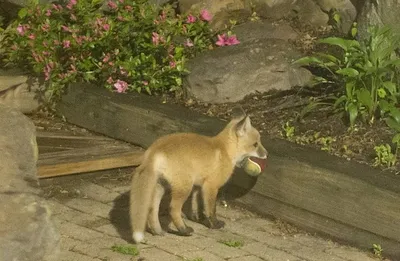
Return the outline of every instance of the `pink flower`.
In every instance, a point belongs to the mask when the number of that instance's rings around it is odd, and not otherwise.
[[[45,15],[47,16],[51,16],[51,9],[47,9]]]
[[[107,81],[106,82],[110,84],[114,83],[113,82],[113,80],[111,76],[107,79]]]
[[[73,6],[77,4],[77,0],[70,0],[66,7],[69,9],[72,9]]]
[[[21,25],[18,25],[17,30],[16,28],[17,32],[21,35],[24,35],[26,31],[26,27]]]
[[[52,4],[52,6],[55,10],[60,11],[63,9],[61,5]]]
[[[148,81],[142,81],[143,85],[146,86],[149,84]]]
[[[45,24],[41,26],[41,28],[44,32],[48,32],[50,28],[50,25],[49,24]]]
[[[64,25],[61,26],[61,27],[63,31],[68,32],[72,32],[72,30],[68,27]]]
[[[229,36],[229,37],[224,34],[220,35],[217,35],[218,39],[218,42],[217,40],[216,45],[221,46],[226,46],[235,45],[240,43],[236,36],[236,35]]]
[[[202,10],[201,10],[200,14],[200,18],[205,21],[210,21],[212,20],[212,16],[208,10],[204,9]]]
[[[236,35],[233,35],[229,37],[226,42],[226,45],[235,45],[240,43],[241,42],[237,39]]]
[[[194,23],[196,21],[196,17],[192,15],[188,15],[186,22],[189,23]]]
[[[110,59],[110,55],[108,52],[104,57],[102,61],[105,63],[107,63]]]
[[[105,31],[108,31],[110,29],[110,25],[108,24],[103,24],[102,26]]]
[[[189,39],[187,39],[184,44],[184,46],[189,47],[193,47],[194,46],[193,42]]]
[[[175,61],[171,61],[170,60],[169,65],[171,68],[175,68],[176,66],[176,62]]]
[[[125,81],[119,80],[117,80],[117,81],[114,85],[115,88],[118,93],[125,93],[128,87],[128,85]]]
[[[161,42],[159,41],[163,41],[163,38],[161,37],[160,36],[158,33],[154,32],[152,34],[152,41],[154,45],[157,45]]]
[[[36,38],[34,34],[30,34],[28,37],[29,39],[34,40]]]
[[[117,5],[114,1],[108,1],[108,3],[107,3],[110,8],[113,9],[117,9],[118,6]]]
[[[64,40],[63,43],[63,47],[64,49],[69,48],[70,48],[70,41],[68,40]]]

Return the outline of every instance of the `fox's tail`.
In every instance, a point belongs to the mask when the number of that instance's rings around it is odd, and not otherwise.
[[[149,159],[147,158],[136,170],[133,176],[132,181],[130,196],[130,214],[132,233],[133,240],[137,243],[140,243],[144,238],[144,232],[146,228],[147,220],[154,192],[158,179],[158,175],[154,168],[151,164],[143,164]]]

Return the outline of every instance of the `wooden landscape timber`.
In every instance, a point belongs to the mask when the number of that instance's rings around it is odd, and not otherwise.
[[[298,145],[282,140],[274,140],[263,135],[262,140],[269,153],[268,166],[262,175],[257,178],[251,177],[238,170],[223,191],[226,198],[232,199],[261,214],[278,218],[310,231],[315,232],[364,249],[371,249],[373,244],[380,244],[384,250],[384,254],[396,260],[400,260],[400,177],[374,169],[368,166],[345,160],[314,149]],[[157,138],[168,133],[187,131],[210,135],[218,133],[226,125],[224,121],[202,115],[177,105],[162,103],[159,98],[136,94],[119,94],[110,92],[104,89],[91,86],[75,84],[70,86],[68,91],[63,97],[57,108],[58,112],[69,122],[110,137],[123,140],[146,148]]]
[[[46,178],[88,172],[97,171],[107,169],[136,166],[140,164],[143,151],[129,145],[109,138],[97,136],[86,136],[76,135],[66,132],[53,132],[39,131],[37,134],[37,141],[39,150],[38,169],[38,178]]]

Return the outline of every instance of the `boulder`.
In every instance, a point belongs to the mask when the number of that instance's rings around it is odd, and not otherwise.
[[[346,33],[350,30],[354,21],[356,20],[357,12],[356,8],[350,0],[318,0],[318,4],[323,11],[327,13],[334,9],[337,11],[340,16],[341,21],[340,24],[339,29],[341,32]]]
[[[41,89],[41,85],[38,79],[31,79],[24,74],[14,70],[15,71],[0,71],[0,103],[7,106],[18,110],[23,113],[31,113],[38,109],[41,104],[42,97],[39,94],[39,90]]]
[[[280,39],[258,39],[256,40],[248,40],[238,45],[221,47],[211,51],[206,52],[198,56],[189,62],[188,66],[190,73],[185,80],[184,87],[189,95],[204,102],[215,103],[235,102],[240,100],[251,93],[260,92],[266,92],[272,90],[288,90],[295,86],[302,86],[308,83],[311,78],[311,74],[308,70],[292,65],[291,62],[301,56],[287,41]]]
[[[368,33],[367,31],[369,26],[374,25],[388,25],[392,27],[397,33],[400,33],[400,26],[399,28],[400,20],[400,0],[381,0],[379,1],[365,1],[361,8],[360,12],[357,19],[359,34],[359,38],[363,39],[367,38]]]
[[[59,246],[59,235],[55,228],[51,218],[51,212],[46,203],[40,196],[40,191],[38,188],[38,181],[36,173],[36,164],[38,157],[38,151],[36,143],[35,131],[35,127],[31,121],[19,111],[0,104],[0,195],[0,261],[14,260],[19,261],[54,261],[58,260]]]

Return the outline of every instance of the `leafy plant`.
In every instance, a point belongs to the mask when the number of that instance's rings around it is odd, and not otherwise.
[[[375,159],[374,166],[381,166],[385,165],[390,168],[390,167],[394,166],[397,160],[396,157],[397,156],[395,152],[393,155],[391,148],[389,144],[381,144],[383,145],[375,146],[374,148],[376,155]]]
[[[120,254],[135,256],[139,255],[139,251],[135,246],[129,245],[115,245],[110,248],[115,252],[122,253]]]
[[[287,121],[282,127],[283,130],[281,131],[281,135],[285,138],[289,140],[292,140],[294,136],[295,132],[295,127],[291,125],[289,121]]]
[[[118,92],[134,91],[152,93],[178,90],[182,84],[182,77],[188,73],[185,64],[187,60],[204,50],[215,47],[216,35],[208,26],[212,16],[206,9],[196,14],[177,15],[169,4],[160,9],[151,4],[146,0],[109,0],[104,8],[101,0],[70,0],[62,4],[53,4],[41,5],[37,1],[19,11],[19,18],[8,27],[3,42],[8,47],[6,63],[10,66],[18,66],[43,76],[48,84],[48,96],[53,97],[61,93],[65,84],[78,81],[92,82]],[[236,44],[231,42],[222,45]]]
[[[245,244],[241,241],[233,240],[223,240],[219,241],[219,242],[227,246],[237,248],[241,247]]]
[[[383,27],[369,27],[369,38],[362,42],[354,39],[346,39],[338,37],[330,37],[319,40],[319,44],[326,44],[332,47],[338,47],[340,50],[339,54],[316,53],[314,56],[309,56],[298,59],[295,63],[302,65],[319,67],[328,73],[328,77],[315,77],[315,83],[330,84],[335,83],[339,88],[333,97],[334,101],[333,106],[334,108],[345,112],[348,117],[351,127],[353,127],[357,119],[361,119],[365,122],[374,123],[376,116],[389,116],[391,123],[395,124],[400,131],[400,113],[396,106],[399,93],[398,85],[400,81],[399,71],[400,63],[400,59],[395,52],[400,46],[400,36],[393,33],[390,27],[385,26]],[[352,36],[355,37],[357,31],[355,26],[352,31]]]
[[[380,259],[382,259],[382,254],[383,250],[380,244],[373,244],[373,251],[374,255]]]

